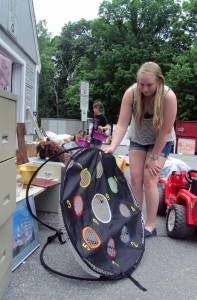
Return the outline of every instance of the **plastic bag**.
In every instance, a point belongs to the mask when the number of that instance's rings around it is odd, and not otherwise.
[[[165,163],[161,173],[160,176],[160,178],[165,178],[169,175],[174,171],[180,171],[185,170],[187,171],[191,169],[186,163],[179,159],[177,159],[173,157],[168,157]]]

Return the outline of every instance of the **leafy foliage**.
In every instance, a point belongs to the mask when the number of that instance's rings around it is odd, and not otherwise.
[[[193,75],[197,73],[197,48],[192,48],[192,49],[179,56],[173,58],[173,63],[170,70],[167,75],[167,80],[169,80],[171,86],[175,92],[177,96],[178,100],[178,110],[179,114],[178,116],[180,120],[196,120],[197,112],[197,89],[195,88],[196,84],[196,76]]]
[[[193,0],[184,2],[182,6],[175,4],[173,0],[115,0],[111,2],[104,0],[100,5],[98,18],[90,21],[82,19],[74,23],[70,22],[64,25],[60,36],[52,38],[46,28],[46,21],[38,22],[38,34],[40,46],[42,69],[40,76],[39,95],[39,117],[55,117],[80,118],[80,80],[88,80],[90,85],[89,98],[89,107],[92,107],[93,102],[98,100],[104,103],[106,114],[110,122],[115,123],[118,117],[123,92],[136,80],[136,72],[140,65],[147,61],[156,61],[161,67],[168,83],[176,92],[178,100],[178,120],[195,120],[197,115],[196,86],[196,76],[197,72],[196,59],[196,33],[197,1]],[[92,118],[92,112],[90,108],[88,116]]]

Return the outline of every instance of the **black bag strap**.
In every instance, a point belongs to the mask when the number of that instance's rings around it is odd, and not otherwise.
[[[48,228],[52,230],[57,232],[57,229],[43,222],[39,219],[38,219],[36,215],[33,214],[31,207],[29,203],[29,199],[28,198],[29,194],[29,190],[32,182],[35,177],[43,166],[50,161],[54,161],[52,160],[62,154],[67,153],[69,153],[71,151],[78,150],[82,148],[83,147],[73,147],[75,148],[66,149],[54,155],[48,159],[38,167],[38,168],[34,173],[31,178],[27,186],[26,193],[26,203],[29,211],[31,215],[35,220],[43,225]]]
[[[70,275],[57,271],[52,268],[48,266],[44,260],[44,253],[48,245],[50,244],[58,237],[59,240],[59,234],[57,231],[56,234],[53,235],[48,237],[47,241],[44,245],[41,251],[40,256],[41,265],[47,270],[55,274],[66,278],[84,281],[115,281],[115,280],[128,278],[129,279],[139,288],[143,291],[147,291],[147,289],[142,286],[139,282],[130,275],[121,276],[121,278],[117,276],[118,277],[112,277],[114,278],[101,276],[98,278],[91,278],[81,277]]]
[[[147,291],[147,289],[142,286],[137,280],[133,278],[134,277],[130,275],[129,277],[128,275],[128,279],[129,279],[139,288],[143,291]]]

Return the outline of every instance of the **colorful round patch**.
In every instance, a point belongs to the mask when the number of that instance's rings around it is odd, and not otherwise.
[[[114,259],[116,256],[116,251],[115,242],[113,238],[109,238],[108,242],[107,243],[107,253],[110,258]]]
[[[80,181],[80,186],[84,188],[88,187],[90,183],[91,179],[91,175],[87,168],[83,169],[80,173],[81,180]]]
[[[111,190],[113,193],[117,193],[118,191],[118,185],[116,179],[113,177],[109,177],[108,180],[109,185]]]
[[[97,179],[101,178],[101,177],[103,174],[103,167],[101,162],[100,161],[97,165],[96,170],[96,177]]]
[[[130,235],[127,227],[125,226],[123,226],[121,232],[120,238],[123,243],[128,244],[130,241]]]
[[[131,213],[131,212],[127,206],[124,204],[122,202],[119,206],[119,209],[122,216],[126,217],[130,217]]]
[[[95,195],[92,200],[92,210],[95,216],[99,221],[103,223],[107,223],[110,222],[111,218],[111,212],[110,207],[108,201],[104,195],[100,194],[95,194]]]
[[[85,242],[90,248],[98,248],[100,246],[101,242],[101,241],[98,235],[94,229],[90,227],[85,227],[82,232],[82,235]]]
[[[78,194],[78,196],[77,194],[74,198],[73,207],[74,205],[74,211],[76,216],[81,216],[83,214],[84,206],[84,202],[82,197],[80,197],[82,196]]]

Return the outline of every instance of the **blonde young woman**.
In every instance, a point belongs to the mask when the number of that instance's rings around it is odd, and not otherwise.
[[[119,145],[125,134],[131,119],[131,122],[128,136],[130,139],[129,156],[131,183],[140,207],[142,208],[144,197],[146,202],[146,208],[145,237],[150,237],[157,234],[156,225],[156,220],[159,198],[157,183],[159,177],[165,162],[170,152],[175,136],[173,124],[174,126],[177,110],[177,101],[176,96],[172,90],[165,85],[165,81],[160,68],[156,63],[148,62],[141,66],[137,73],[137,83],[127,89],[123,97],[120,111],[120,115],[110,147],[105,149],[105,153],[113,153]]]

